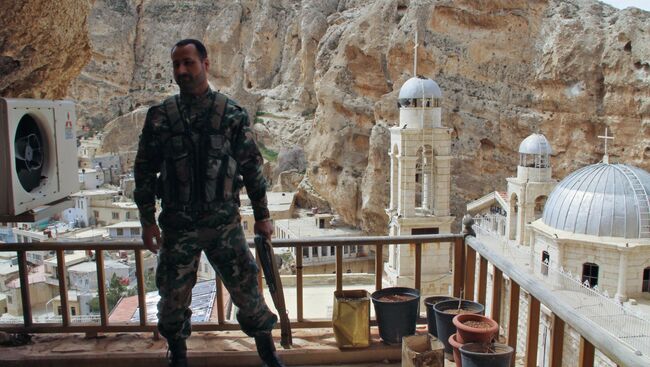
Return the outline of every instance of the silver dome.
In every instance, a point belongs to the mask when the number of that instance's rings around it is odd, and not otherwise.
[[[618,164],[608,164],[600,163],[585,167],[571,174],[559,183],[549,196],[544,209],[542,220],[545,224],[557,229],[573,233],[607,237],[636,238],[650,238],[650,208],[648,197],[650,190],[650,173],[633,166]]]
[[[519,153],[526,154],[534,154],[541,155],[545,154],[552,155],[552,150],[551,146],[545,136],[541,134],[533,133],[521,142],[519,149]]]
[[[412,77],[404,83],[400,90],[399,97],[400,100],[405,99],[414,99],[433,98],[437,99],[442,98],[442,93],[440,88],[436,82],[430,79],[421,77]]]

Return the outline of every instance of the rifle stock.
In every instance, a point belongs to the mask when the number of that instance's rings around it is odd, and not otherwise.
[[[286,308],[282,284],[275,258],[272,245],[269,239],[260,235],[255,235],[255,246],[265,278],[275,306],[279,314],[281,329],[281,344],[285,349],[289,349],[292,344],[291,326]]]

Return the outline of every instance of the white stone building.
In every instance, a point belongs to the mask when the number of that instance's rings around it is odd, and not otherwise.
[[[91,225],[110,225],[124,221],[135,220],[139,219],[139,212],[135,203],[131,201],[124,201],[124,197],[120,195],[117,190],[107,189],[95,189],[93,190],[83,190],[71,195],[74,202],[74,208],[66,209],[62,214],[63,219],[69,223],[73,223],[79,227],[83,227]]]
[[[98,286],[97,279],[97,266],[95,261],[87,261],[75,265],[68,268],[69,288],[79,290],[97,290]],[[108,285],[108,283],[115,274],[119,279],[129,279],[129,265],[113,260],[105,260],[104,265],[105,279]]]
[[[563,179],[550,195],[542,218],[529,225],[534,263],[546,261],[556,268],[561,267],[575,274],[580,274],[582,281],[609,291],[623,302],[630,296],[639,297],[650,293],[650,204],[648,200],[650,189],[650,173],[636,167],[622,164],[599,163],[582,168]]]
[[[114,224],[106,227],[108,229],[109,237],[112,239],[126,240],[135,239],[141,239],[141,226],[140,222],[136,220],[137,221],[125,221]]]
[[[79,181],[81,190],[90,190],[99,189],[101,185],[103,185],[105,181],[104,178],[104,174],[102,171],[95,168],[82,168],[78,170],[79,174]]]
[[[400,116],[399,126],[390,128],[391,139],[389,155],[391,164],[390,201],[387,213],[390,218],[389,231],[390,236],[406,235],[450,233],[454,217],[450,215],[450,190],[451,174],[450,170],[451,130],[442,125],[440,102],[442,93],[435,81],[417,76],[406,81],[399,92]],[[424,244],[422,252],[423,271],[422,276],[422,288],[424,293],[447,293],[450,285],[449,277],[440,277],[449,273],[451,261],[451,247],[447,244]],[[412,286],[414,279],[414,251],[408,246],[390,245],[388,262],[384,268],[389,284],[399,286]]]
[[[529,269],[548,287],[594,322],[644,353],[650,352],[648,338],[640,338],[641,330],[650,331],[650,317],[640,314],[640,308],[622,303],[630,297],[650,299],[650,203],[648,199],[650,188],[650,173],[635,167],[622,164],[610,164],[606,154],[602,163],[586,166],[572,173],[558,184],[551,177],[551,168],[547,157],[552,151],[543,135],[532,134],[519,146],[520,160],[517,177],[507,179],[509,191],[492,193],[467,204],[468,212],[474,216],[479,239],[502,253],[518,265]],[[542,307],[539,341],[538,364],[543,365],[548,362],[548,346],[553,328],[552,316],[548,309]],[[563,365],[570,366],[578,358],[579,335],[567,326]],[[528,295],[523,292],[520,298],[518,354],[524,350]],[[508,314],[509,280],[505,279],[501,320],[506,320]],[[600,353],[596,353],[597,366],[614,366]],[[635,325],[620,325],[620,321],[627,322],[634,319]],[[615,295],[615,299],[608,298],[608,294]],[[630,338],[630,332],[638,336]]]

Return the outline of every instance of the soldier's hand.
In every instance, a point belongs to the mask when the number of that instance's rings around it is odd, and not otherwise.
[[[153,253],[157,253],[159,249],[162,244],[162,240],[159,227],[156,223],[151,225],[142,227],[142,238],[144,246]]]
[[[254,232],[263,236],[267,238],[267,239],[271,239],[272,236],[274,232],[274,227],[272,222],[270,219],[266,219],[261,221],[256,221],[254,225]]]

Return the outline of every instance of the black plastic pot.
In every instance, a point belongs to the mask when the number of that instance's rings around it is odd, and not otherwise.
[[[385,343],[390,344],[400,344],[403,336],[414,335],[417,318],[419,314],[420,292],[415,289],[403,287],[390,287],[372,293],[371,297],[374,307],[380,336]],[[410,299],[403,301],[389,301],[381,299],[388,296],[410,296]]]
[[[467,343],[459,348],[461,355],[462,367],[509,367],[511,364],[511,360],[514,353],[514,349],[507,345],[496,343],[489,344],[481,343]]]
[[[428,333],[436,337],[437,335],[435,313],[433,309],[434,305],[440,302],[456,299],[455,297],[444,295],[438,296],[431,296],[424,299],[424,302],[426,310],[427,317]]]
[[[455,315],[457,314],[445,313],[446,310],[454,310],[458,309],[459,299],[440,302],[433,306],[436,319],[436,326],[438,338],[444,345],[445,349],[445,357],[449,360],[453,360],[453,350],[448,341],[449,337],[456,332],[456,328],[452,321]],[[485,307],[479,303],[462,299],[460,308],[467,313],[484,314]]]

